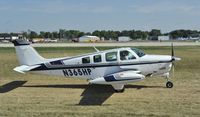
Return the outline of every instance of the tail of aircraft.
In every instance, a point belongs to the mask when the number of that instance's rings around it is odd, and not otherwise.
[[[38,54],[36,50],[32,47],[28,41],[18,39],[13,41],[12,41],[15,47],[16,52],[20,65],[32,65],[39,64],[45,61],[45,59]]]

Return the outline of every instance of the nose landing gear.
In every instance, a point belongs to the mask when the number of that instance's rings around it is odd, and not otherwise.
[[[167,81],[166,86],[168,88],[172,88],[173,87],[173,83],[171,81]]]
[[[167,80],[166,87],[168,88],[172,88],[173,87],[173,83],[169,80],[169,73],[167,73],[166,75],[165,73],[165,77]]]

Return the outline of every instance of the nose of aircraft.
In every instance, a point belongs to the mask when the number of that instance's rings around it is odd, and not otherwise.
[[[176,61],[180,61],[181,59],[182,58],[172,56],[172,60]]]

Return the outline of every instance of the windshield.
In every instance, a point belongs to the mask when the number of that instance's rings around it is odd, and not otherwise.
[[[142,50],[135,48],[130,48],[140,57],[144,56],[145,54]]]

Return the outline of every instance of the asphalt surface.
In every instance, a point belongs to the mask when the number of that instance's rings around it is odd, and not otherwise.
[[[89,47],[96,46],[94,47],[109,46],[171,46],[171,42],[132,42],[120,43],[116,42],[118,43],[38,43],[32,44],[34,48],[35,47]],[[200,46],[200,42],[173,42],[173,45],[176,46]],[[11,43],[0,43],[0,47],[13,47],[15,46]]]

